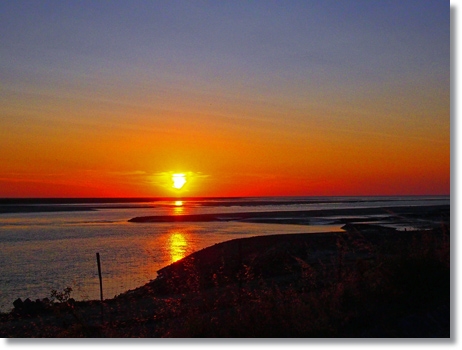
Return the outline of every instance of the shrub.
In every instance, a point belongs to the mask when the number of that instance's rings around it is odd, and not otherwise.
[[[50,294],[51,300],[53,303],[56,299],[58,303],[65,303],[69,302],[71,298],[70,297],[72,290],[72,288],[70,287],[66,287],[63,291],[51,290],[51,296]]]

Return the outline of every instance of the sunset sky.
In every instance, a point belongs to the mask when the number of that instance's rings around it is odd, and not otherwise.
[[[22,1],[0,1],[0,197],[111,197],[319,195],[450,194],[450,9],[448,1],[406,0],[373,1],[367,0],[241,1]],[[180,188],[171,187],[173,174],[184,174],[186,184]]]

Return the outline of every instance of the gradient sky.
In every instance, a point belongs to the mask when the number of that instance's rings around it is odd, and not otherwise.
[[[196,196],[329,195],[450,194],[450,3],[442,0],[246,1],[11,1],[0,0],[0,197],[115,197],[179,195],[165,182],[172,173],[185,172],[189,180],[180,195]]]

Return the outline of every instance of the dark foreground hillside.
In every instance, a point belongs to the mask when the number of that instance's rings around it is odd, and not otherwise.
[[[337,337],[419,337],[450,338],[450,253],[449,230],[447,226],[429,231],[400,232],[371,225],[347,225],[343,233],[262,236],[229,241],[204,249],[160,270],[158,278],[144,286],[104,302],[75,302],[62,292],[59,303],[36,302],[16,302],[13,312],[1,316],[0,336],[5,337]]]

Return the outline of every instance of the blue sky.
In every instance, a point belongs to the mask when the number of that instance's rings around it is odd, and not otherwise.
[[[314,167],[326,169],[334,162],[348,162],[364,172],[366,163],[377,176],[385,171],[371,160],[371,153],[382,154],[385,162],[412,165],[408,175],[429,167],[430,191],[442,181],[435,168],[449,169],[449,65],[450,49],[449,2],[434,0],[378,1],[0,1],[0,131],[0,146],[6,151],[2,161],[9,166],[3,173],[25,174],[30,154],[36,154],[37,161],[49,168],[95,169],[104,159],[103,150],[99,158],[83,160],[81,153],[89,153],[85,140],[103,140],[105,150],[116,140],[141,139],[138,152],[146,157],[134,165],[105,164],[127,173],[171,171],[169,161],[163,167],[141,169],[148,156],[146,149],[156,149],[161,164],[167,156],[198,171],[229,173],[232,168],[254,167],[252,173],[288,172],[287,167],[300,173]],[[229,155],[211,157],[215,165],[203,163],[205,149],[227,148]],[[230,154],[240,151],[242,143],[248,144],[249,160],[237,162]],[[306,175],[305,181],[312,177],[331,177],[332,170],[326,173]],[[66,150],[61,157],[49,155],[56,148]],[[280,149],[295,155],[292,162],[285,159]],[[427,165],[424,160],[434,158],[446,161]],[[410,160],[412,153],[421,153],[422,160]],[[183,138],[184,150],[174,143],[177,138]],[[273,168],[265,163],[276,154]],[[324,151],[324,162],[313,155]],[[197,147],[197,139],[211,141]],[[370,153],[363,153],[365,143],[370,145]],[[33,148],[29,140],[37,140]]]
[[[365,79],[374,82],[427,71],[434,73],[434,67],[440,67],[445,75],[449,56],[449,14],[447,1],[419,1],[219,1],[38,1],[5,1],[1,2],[2,74],[7,69],[27,69],[46,72],[51,69],[58,69],[78,75],[103,70],[109,75],[144,68],[148,74],[181,75],[192,69],[192,76],[206,81],[237,77],[248,80],[256,79],[263,82],[271,77],[290,80],[296,75],[316,79],[317,74],[330,75],[328,81],[348,83]]]

